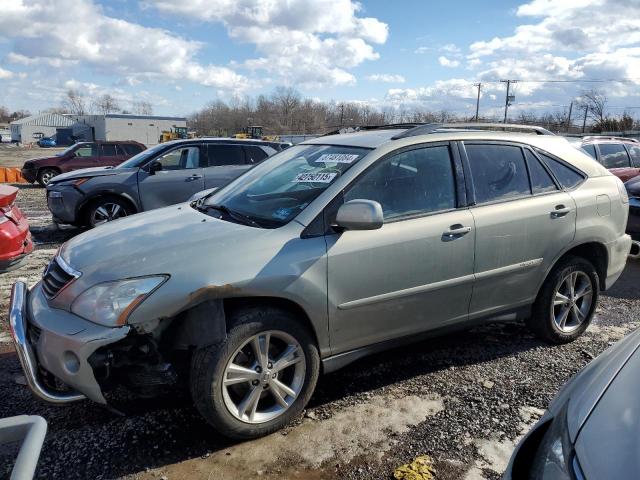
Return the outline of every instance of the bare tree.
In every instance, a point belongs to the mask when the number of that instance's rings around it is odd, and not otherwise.
[[[132,110],[134,114],[143,115],[153,115],[153,107],[151,103],[147,101],[141,101],[143,100],[134,102],[132,106]]]
[[[607,117],[606,114],[606,105],[608,100],[605,94],[601,91],[592,89],[588,91],[583,92],[581,96],[581,100],[580,104],[583,108],[587,108],[589,117],[596,123],[603,123]]]
[[[109,94],[104,94],[96,99],[94,103],[95,110],[102,114],[105,114],[117,112],[120,108],[118,102],[114,97]]]
[[[76,115],[85,115],[87,112],[85,95],[77,89],[69,89],[66,93],[65,98],[62,103],[62,107],[69,113]]]

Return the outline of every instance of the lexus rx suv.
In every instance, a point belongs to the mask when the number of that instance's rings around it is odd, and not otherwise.
[[[319,375],[342,367],[370,353],[488,320],[522,318],[539,337],[554,344],[574,341],[589,327],[598,303],[599,292],[612,286],[624,269],[631,242],[625,231],[629,202],[622,182],[563,138],[551,135],[446,129],[431,125],[416,125],[318,137],[289,148],[269,158],[221,188],[200,199],[119,219],[78,235],[63,245],[33,289],[16,282],[12,291],[9,315],[13,339],[30,388],[40,398],[58,404],[86,399],[112,405],[113,389],[120,386],[148,397],[156,388],[187,384],[196,407],[207,421],[228,437],[247,439],[274,432],[299,415],[312,395]]]

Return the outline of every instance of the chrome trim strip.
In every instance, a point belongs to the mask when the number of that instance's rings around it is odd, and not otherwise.
[[[483,280],[490,277],[502,275],[528,269],[531,268],[536,267],[542,264],[543,258],[529,260],[506,266],[484,271],[476,274],[476,280]]]
[[[51,391],[41,383],[37,375],[37,361],[34,353],[27,339],[26,332],[26,321],[24,314],[26,309],[27,289],[26,284],[22,282],[17,282],[12,286],[9,314],[10,331],[16,350],[18,357],[25,375],[28,386],[36,396],[50,403],[58,404],[67,403],[84,399],[85,395],[75,392],[64,393]]]
[[[63,259],[61,255],[57,255],[54,259],[63,270],[70,275],[76,278],[76,279],[80,277],[82,273],[74,269]]]

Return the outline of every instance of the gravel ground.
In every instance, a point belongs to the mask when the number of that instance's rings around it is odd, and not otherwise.
[[[14,144],[0,144],[0,166],[5,167],[21,167],[26,160],[35,158],[52,156],[64,150],[67,147],[61,148],[52,148],[28,147],[18,146]]]
[[[498,479],[518,438],[540,416],[560,387],[576,372],[614,342],[639,325],[640,301],[640,263],[632,262],[614,288],[602,296],[594,323],[583,337],[568,346],[550,346],[537,341],[521,323],[492,324],[372,356],[321,379],[305,415],[284,431],[253,442],[235,443],[225,440],[203,422],[184,394],[128,403],[128,417],[119,417],[94,404],[83,402],[56,408],[36,401],[25,388],[18,361],[0,328],[0,417],[27,413],[43,415],[50,425],[37,474],[38,478],[106,478],[153,479],[200,478],[233,479],[259,476],[263,478],[346,479],[392,478],[393,468],[412,461],[417,455],[430,455],[434,460],[438,479]],[[18,202],[31,220],[37,249],[25,268],[0,276],[0,307],[5,313],[10,286],[18,277],[34,283],[59,244],[78,232],[54,228],[47,217],[43,189],[23,187]],[[12,450],[0,450],[0,478],[10,470]]]

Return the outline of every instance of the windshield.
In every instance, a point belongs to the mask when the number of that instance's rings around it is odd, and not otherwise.
[[[167,144],[162,144],[162,143],[147,149],[141,152],[115,167],[117,169],[126,168],[139,167],[143,165],[153,156],[160,151],[167,147]]]
[[[252,223],[267,228],[273,228],[286,224],[303,210],[311,202],[353,165],[368,153],[369,149],[343,146],[311,145],[298,145],[287,149],[275,155],[243,176],[241,181],[231,185],[229,189],[206,199],[201,208],[218,209],[250,219]]]
[[[81,145],[80,143],[76,143],[76,144],[70,146],[61,152],[57,153],[56,156],[60,156],[58,157],[64,156],[71,152],[75,151]]]

